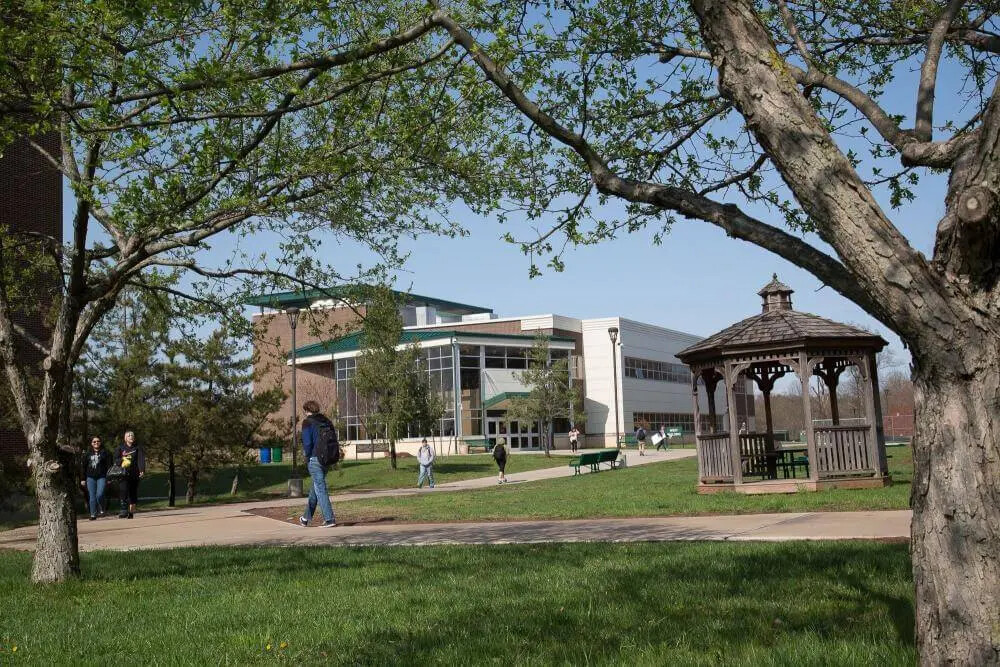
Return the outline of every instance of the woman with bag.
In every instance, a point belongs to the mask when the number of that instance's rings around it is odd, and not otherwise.
[[[100,437],[94,436],[91,441],[91,449],[84,453],[82,459],[82,469],[84,478],[81,483],[88,493],[90,520],[96,520],[98,516],[104,516],[104,498],[107,474],[112,465],[112,457],[109,451],[103,447]]]
[[[119,484],[119,494],[121,501],[121,510],[118,517],[132,519],[137,504],[139,480],[144,477],[145,469],[145,457],[144,450],[135,441],[135,435],[133,431],[127,431],[124,435],[124,443],[117,448],[115,457],[116,463],[125,473]]]
[[[507,453],[505,445],[505,438],[499,436],[493,449],[493,456],[499,468],[498,484],[502,484],[506,482],[505,471],[505,467],[507,460]]]

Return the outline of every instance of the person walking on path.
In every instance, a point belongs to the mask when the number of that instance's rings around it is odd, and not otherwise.
[[[425,479],[429,480],[429,487],[434,489],[433,465],[435,458],[435,454],[432,448],[428,444],[427,439],[423,437],[421,447],[419,448],[417,456],[419,465],[418,488],[422,488]]]
[[[636,430],[635,435],[637,442],[640,456],[645,456],[646,438],[646,432],[641,423]]]
[[[332,527],[336,525],[333,509],[329,497],[326,480],[327,468],[320,460],[317,449],[321,442],[327,448],[340,448],[335,428],[328,418],[320,412],[320,407],[316,401],[309,400],[302,405],[307,417],[303,420],[301,433],[303,452],[312,481],[304,514],[298,518],[301,526],[308,526],[318,505],[324,517],[323,527]]]
[[[498,480],[498,484],[506,483],[505,468],[507,461],[507,451],[505,445],[505,438],[501,437],[497,439],[496,444],[493,449],[493,456],[499,468]]]
[[[91,439],[90,450],[84,453],[82,457],[82,465],[83,479],[80,484],[87,490],[90,517],[92,521],[105,514],[104,505],[107,473],[112,464],[112,454],[104,448],[100,437],[95,436]]]
[[[656,451],[660,451],[661,447],[666,451],[670,450],[668,449],[669,441],[666,435],[665,430],[665,426],[661,424],[660,428],[658,432],[659,440],[656,441]]]
[[[572,452],[576,453],[578,449],[578,441],[580,433],[576,426],[574,424],[568,434],[569,436],[569,440]]]
[[[143,448],[137,444],[134,432],[130,430],[124,433],[124,442],[116,449],[115,461],[125,472],[125,477],[119,482],[119,496],[121,500],[121,511],[118,518],[132,519],[137,504],[139,481],[145,476],[145,453]]]

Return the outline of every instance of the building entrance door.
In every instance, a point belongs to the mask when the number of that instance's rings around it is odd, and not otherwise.
[[[512,420],[508,421],[506,417],[487,416],[486,439],[490,442],[491,447],[495,445],[498,437],[503,436],[509,449],[515,450],[536,449],[540,447],[539,426],[538,422],[532,422]]]

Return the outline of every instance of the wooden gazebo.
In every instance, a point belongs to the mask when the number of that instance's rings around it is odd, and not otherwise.
[[[759,293],[763,300],[762,313],[739,322],[676,354],[692,371],[700,494],[733,489],[745,493],[782,493],[836,487],[861,488],[889,485],[878,386],[876,355],[887,342],[870,332],[792,309],[791,290],[775,277]],[[770,401],[776,379],[793,373],[801,384],[806,442],[801,444],[776,443]],[[852,365],[857,367],[864,387],[864,422],[841,426],[836,393],[841,374]],[[735,386],[751,378],[763,395],[765,429],[753,431],[737,424]],[[809,385],[812,376],[819,376],[829,388],[831,425],[814,426]],[[715,396],[718,382],[724,382],[729,423],[718,424]],[[709,415],[703,420],[699,403],[699,385],[705,389]]]

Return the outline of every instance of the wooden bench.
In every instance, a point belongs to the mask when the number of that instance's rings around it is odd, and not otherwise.
[[[374,443],[370,442],[360,442],[356,443],[355,455],[357,460],[359,454],[387,453],[389,452],[389,447],[387,443]]]
[[[583,454],[570,460],[569,466],[575,468],[575,474],[579,476],[581,466],[590,466],[591,472],[599,472],[601,463],[608,463],[613,470],[616,467],[619,454],[619,450],[615,449],[608,449],[595,452],[591,452]]]
[[[492,449],[493,446],[488,439],[473,439],[463,441],[467,447],[470,454],[473,448],[483,447],[484,453],[489,453]]]

